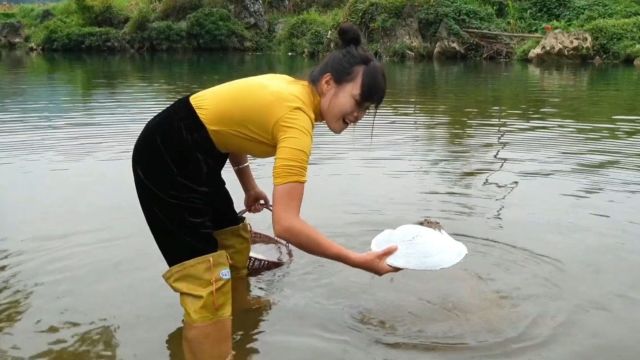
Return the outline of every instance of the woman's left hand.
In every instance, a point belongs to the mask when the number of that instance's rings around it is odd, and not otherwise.
[[[258,188],[249,192],[245,193],[244,205],[248,212],[253,213],[257,213],[263,210],[265,206],[270,204],[269,198],[265,192]]]

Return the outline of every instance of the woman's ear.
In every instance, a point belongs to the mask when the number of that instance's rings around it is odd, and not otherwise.
[[[333,89],[336,85],[332,76],[330,73],[325,73],[321,78],[319,84],[319,91],[320,95],[324,95],[326,94]]]

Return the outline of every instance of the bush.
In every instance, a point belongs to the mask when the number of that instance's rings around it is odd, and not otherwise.
[[[0,22],[11,20],[15,20],[16,18],[16,16],[15,12],[0,12]]]
[[[25,5],[18,7],[15,13],[15,17],[21,21],[27,27],[34,27],[47,21],[54,17],[51,6],[29,5]]]
[[[186,32],[185,27],[178,23],[167,21],[159,21],[148,24],[144,30],[142,31],[130,34],[127,39],[129,46],[135,49],[152,50],[164,50],[181,48],[185,46],[186,38]]]
[[[128,17],[124,10],[116,7],[112,0],[74,0],[79,16],[87,27],[102,27],[121,28],[128,22]]]
[[[337,29],[339,22],[338,12],[334,12],[327,15],[324,15],[314,11],[310,11],[286,20],[282,31],[277,36],[276,41],[282,50],[288,53],[300,54],[311,57],[318,56],[329,51],[332,46],[332,39],[331,34]]]
[[[196,48],[217,50],[226,49],[242,49],[249,36],[248,32],[244,28],[241,22],[232,17],[228,11],[223,9],[207,8],[203,8],[188,16],[186,20],[186,37],[194,44]]]
[[[570,14],[574,4],[574,0],[528,0],[520,2],[522,7],[529,17],[538,22],[541,23],[566,19]]]
[[[535,48],[540,44],[540,40],[536,39],[530,39],[522,44],[516,48],[516,51],[515,58],[519,60],[527,60],[529,52]]]
[[[418,58],[429,56],[432,51],[438,31],[443,23],[447,26],[448,35],[462,39],[469,39],[462,29],[469,28],[487,30],[506,30],[505,20],[496,18],[495,6],[500,0],[352,0],[345,6],[344,17],[360,27],[368,43],[369,49],[373,52],[390,58],[399,59],[407,57]],[[427,44],[421,45],[411,41],[404,41],[405,34],[398,30],[406,26],[408,17],[417,20],[420,35]]]
[[[41,36],[35,43],[46,50],[95,50],[102,51],[123,49],[124,42],[118,30],[110,28],[84,27],[74,26],[67,22],[59,20],[53,20],[45,25]]]
[[[347,3],[344,13],[345,18],[359,27],[368,43],[378,43],[387,35],[388,35],[398,27],[403,18],[403,14],[407,5],[407,1],[403,0],[352,0]]]
[[[507,18],[510,14],[510,10],[512,12],[513,2],[508,0],[478,0],[479,4],[488,6],[492,8],[496,17],[499,18]]]
[[[287,1],[279,0],[268,0],[264,2],[267,7],[272,7],[276,9],[283,10],[287,10],[294,13],[301,13],[306,12],[312,10],[326,10],[333,9],[343,6],[343,0],[291,0]]]
[[[640,44],[636,44],[631,46],[630,46],[627,51],[628,51],[628,60],[640,58]]]
[[[385,57],[396,60],[418,59],[426,57],[428,52],[434,50],[425,48],[417,48],[411,44],[401,41],[397,42],[390,45],[390,46],[383,48],[379,46],[373,46],[371,51],[375,54],[384,54]]]
[[[607,0],[576,0],[572,13],[575,23],[579,25],[584,25],[600,19],[622,19],[640,16],[640,5],[630,0],[619,0],[615,1]]]
[[[616,61],[632,61],[637,56],[638,48],[640,45],[640,16],[635,18],[614,20],[604,19],[595,21],[585,26],[585,30],[589,32],[592,36],[594,45],[594,52],[603,58]]]
[[[463,37],[467,36],[460,29],[469,28],[487,30],[504,30],[505,24],[496,18],[494,11],[490,6],[485,5],[481,5],[471,0],[461,0],[457,1],[445,0],[433,0],[430,5],[423,7],[418,13],[421,35],[426,39],[434,37],[443,21],[449,25],[448,30],[454,35]]]
[[[153,23],[154,13],[151,7],[147,5],[142,5],[136,9],[126,25],[124,30],[127,34],[131,34],[140,33],[146,31],[151,23]]]
[[[158,10],[160,20],[172,20],[177,21],[185,19],[189,14],[193,13],[199,9],[203,6],[203,0],[162,0],[162,1]]]

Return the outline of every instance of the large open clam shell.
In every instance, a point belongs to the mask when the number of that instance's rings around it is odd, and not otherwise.
[[[387,264],[396,268],[419,270],[436,270],[449,267],[459,262],[468,253],[465,245],[449,236],[440,226],[435,228],[412,224],[407,224],[394,229],[386,229],[372,239],[371,250],[378,251],[392,245],[397,245],[398,249],[394,254],[387,258]]]

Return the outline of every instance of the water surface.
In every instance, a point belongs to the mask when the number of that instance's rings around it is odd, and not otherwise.
[[[352,249],[364,251],[377,232],[426,217],[438,219],[452,236],[468,245],[469,255],[457,266],[436,272],[406,271],[380,278],[296,251],[293,264],[252,280],[252,301],[234,317],[234,347],[240,359],[349,359],[596,358],[636,359],[640,296],[637,266],[640,256],[640,101],[640,71],[623,66],[572,66],[538,67],[530,64],[474,63],[387,64],[389,92],[374,121],[371,115],[339,137],[330,133],[321,123],[317,128],[303,210],[304,217],[336,241]],[[177,298],[159,277],[166,267],[149,233],[135,196],[129,160],[135,138],[149,118],[180,96],[234,78],[268,72],[305,76],[314,63],[303,59],[265,55],[32,55],[1,53],[0,68],[0,358],[180,359],[180,309]],[[272,159],[257,159],[251,163],[257,182],[270,193]],[[266,213],[250,217],[256,228],[269,233],[270,220]],[[227,168],[228,183],[237,205],[242,203],[242,192]]]

